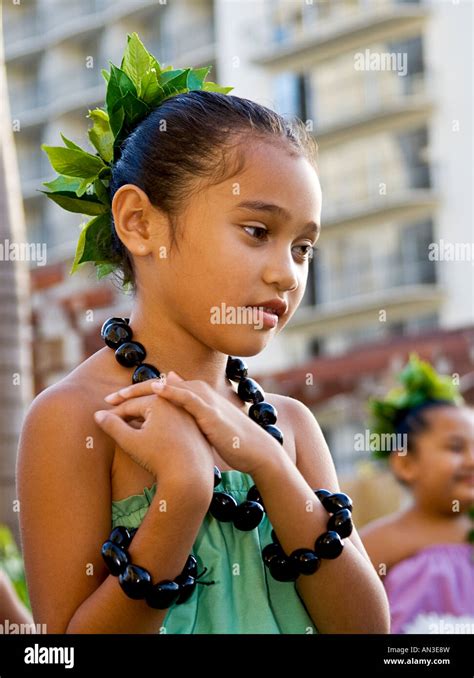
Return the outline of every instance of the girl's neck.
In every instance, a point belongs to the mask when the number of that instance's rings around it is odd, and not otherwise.
[[[225,375],[227,360],[227,354],[211,349],[193,336],[185,328],[170,320],[165,314],[161,314],[155,304],[153,313],[146,312],[138,302],[130,315],[130,325],[133,331],[133,339],[143,344],[147,353],[145,362],[154,365],[161,373],[166,374],[171,370],[175,372],[185,380],[204,380],[217,392],[226,397],[233,398],[231,384]]]
[[[435,527],[438,529],[445,529],[448,531],[458,531],[462,534],[470,529],[471,523],[468,513],[465,512],[450,510],[448,506],[444,511],[437,507],[432,505],[430,506],[421,502],[414,500],[404,513],[404,517],[408,521]]]

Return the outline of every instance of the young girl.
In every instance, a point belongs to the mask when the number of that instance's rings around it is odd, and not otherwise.
[[[378,433],[395,433],[406,436],[407,445],[389,453],[388,460],[395,475],[410,491],[411,503],[396,514],[376,520],[361,530],[362,538],[374,565],[380,574],[390,600],[392,633],[474,633],[474,544],[470,543],[472,526],[468,511],[474,504],[474,411],[462,404],[462,400],[448,379],[439,377],[429,364],[413,356],[399,376],[404,386],[393,391],[382,401],[373,401],[372,408]]]
[[[106,96],[107,112],[91,112],[99,134],[89,134],[99,155],[85,157],[76,145],[64,138],[67,149],[45,149],[61,177],[49,184],[57,203],[96,215],[81,234],[75,265],[92,260],[103,273],[117,269],[134,290],[130,319],[110,319],[101,330],[107,345],[35,399],[26,417],[20,441],[18,483],[25,568],[35,621],[46,623],[49,633],[388,633],[388,606],[385,593],[350,518],[351,501],[340,490],[330,453],[313,414],[298,400],[264,392],[247,376],[244,362],[228,357],[257,355],[291,318],[302,299],[321,212],[321,191],[315,167],[314,147],[301,122],[288,123],[276,113],[204,80],[209,69],[163,70],[133,34],[120,68],[111,67]],[[250,322],[227,321],[245,314],[215,316],[221,308],[253,314]],[[136,381],[124,395],[122,388]]]

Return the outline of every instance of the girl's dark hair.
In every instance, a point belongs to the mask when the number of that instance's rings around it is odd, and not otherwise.
[[[446,400],[427,400],[419,405],[405,410],[400,410],[395,421],[396,433],[406,435],[407,447],[407,451],[412,452],[416,449],[416,441],[417,435],[425,431],[429,428],[430,424],[425,415],[437,407],[456,406],[452,401]]]
[[[289,151],[306,157],[316,170],[317,143],[299,118],[287,119],[272,110],[246,98],[199,90],[177,95],[165,101],[145,118],[123,142],[120,155],[113,167],[109,191],[111,199],[120,187],[128,183],[136,185],[145,192],[153,205],[161,209],[169,218],[172,226],[171,243],[176,243],[177,218],[194,192],[198,190],[203,179],[207,186],[219,183],[241,171],[245,164],[243,141],[248,149],[250,138],[285,143]],[[118,237],[112,217],[113,248],[122,285],[129,284],[135,289],[135,274],[131,255]]]

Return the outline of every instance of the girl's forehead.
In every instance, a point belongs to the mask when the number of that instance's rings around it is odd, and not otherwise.
[[[467,407],[459,407],[449,406],[447,407],[437,407],[428,412],[429,420],[431,429],[444,433],[458,433],[474,438],[474,410]]]

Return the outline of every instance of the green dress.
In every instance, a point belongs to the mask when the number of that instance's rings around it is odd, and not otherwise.
[[[300,634],[317,633],[317,629],[309,616],[293,582],[279,582],[272,577],[262,560],[261,551],[271,540],[272,526],[266,514],[257,528],[250,531],[242,531],[235,528],[232,523],[218,521],[207,512],[195,541],[192,551],[198,562],[198,573],[207,568],[200,581],[215,581],[212,585],[197,585],[191,597],[184,604],[174,605],[169,609],[162,626],[157,632],[179,634],[212,634],[216,633],[233,634]],[[143,493],[112,502],[112,526],[139,527],[158,488],[155,482],[151,489],[145,488]],[[254,483],[250,475],[236,470],[222,471],[222,481],[218,489],[232,495],[238,503],[245,501],[248,490]]]

